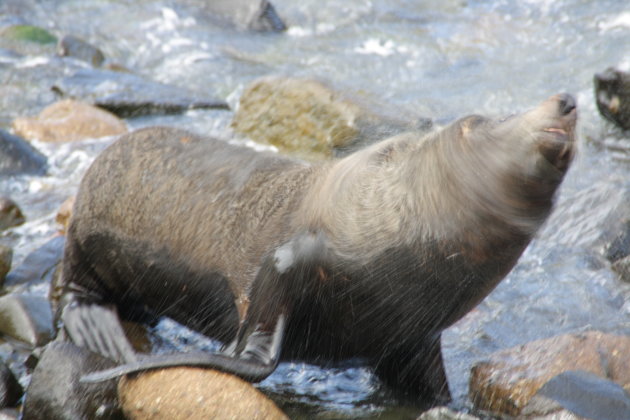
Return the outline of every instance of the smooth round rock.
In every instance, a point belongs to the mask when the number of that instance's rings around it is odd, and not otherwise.
[[[286,415],[270,400],[250,384],[232,375],[212,370],[188,367],[181,367],[150,371],[134,377],[123,378],[119,383],[118,390],[120,403],[125,414],[131,420],[192,420],[227,419],[259,420],[289,419]]]
[[[89,138],[95,138],[125,134],[128,130],[126,124],[117,117],[109,112],[94,106],[73,100],[67,99],[51,105],[43,110],[38,116],[18,118],[13,121],[13,128],[16,133],[28,139],[35,139],[46,142],[68,142],[81,140]]]

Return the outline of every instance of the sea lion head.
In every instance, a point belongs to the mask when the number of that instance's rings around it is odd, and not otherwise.
[[[575,130],[577,115],[576,102],[572,95],[564,93],[552,96],[531,110],[496,121],[474,116],[462,121],[462,131],[465,137],[470,138],[476,136],[490,137],[502,142],[508,153],[511,147],[515,151],[519,151],[518,157],[522,163],[538,173],[529,173],[533,175],[540,175],[549,176],[550,169],[562,178],[569,166],[575,153]],[[485,124],[484,128],[478,129]]]

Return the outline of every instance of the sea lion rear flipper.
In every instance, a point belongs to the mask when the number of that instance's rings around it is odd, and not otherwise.
[[[280,317],[272,334],[253,331],[247,338],[246,351],[236,356],[198,352],[158,355],[141,356],[140,360],[105,370],[91,373],[82,377],[80,382],[100,382],[128,374],[153,369],[181,366],[195,366],[215,369],[233,374],[251,382],[259,382],[271,374],[276,368],[279,358],[279,345],[282,340],[285,325],[284,317]]]
[[[137,360],[136,355],[123,330],[114,305],[101,305],[94,303],[85,303],[74,301],[64,308],[61,317],[65,330],[71,340],[77,345],[88,349],[116,361],[129,363]]]

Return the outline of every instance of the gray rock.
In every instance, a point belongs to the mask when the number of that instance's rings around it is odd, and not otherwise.
[[[278,14],[272,4],[266,0],[187,0],[186,2],[202,8],[205,11],[209,13],[216,20],[220,22],[226,22],[241,30],[264,31],[280,32],[286,30],[286,26],[282,19]]]
[[[10,369],[6,366],[4,362],[0,361],[0,409],[3,409],[7,407],[15,407],[18,403],[23,394],[23,389]]]
[[[22,138],[11,134],[4,130],[0,129],[0,175],[12,175],[23,174],[44,175],[47,169],[47,158]]]
[[[180,113],[190,109],[229,109],[225,101],[188,91],[182,88],[152,81],[133,74],[106,70],[80,69],[71,76],[64,78],[53,86],[53,90],[64,96],[85,101],[105,109],[120,117],[133,117],[154,114],[169,114]]]
[[[11,294],[0,297],[0,334],[6,335],[28,344],[34,347],[42,345],[48,342],[54,335],[52,319],[52,313],[49,302],[46,298],[40,296],[28,294]]]
[[[45,349],[33,373],[27,390],[23,408],[23,419],[47,419],[51,420],[64,419],[98,419],[103,420],[124,419],[117,401],[116,381],[112,380],[100,383],[90,384],[81,383],[79,379],[85,374],[96,370],[100,370],[114,366],[114,362],[69,343],[59,341],[50,343]]]
[[[72,57],[88,63],[95,67],[101,66],[105,60],[105,57],[101,50],[85,41],[73,35],[66,35],[59,40],[58,49],[58,55],[63,56]]]
[[[585,371],[566,371],[556,376],[546,383],[537,393],[555,401],[571,412],[583,417],[601,420],[614,420],[630,418],[630,397],[621,386],[611,381]]]
[[[28,255],[20,265],[7,274],[5,281],[5,287],[9,289],[14,289],[18,286],[45,283],[50,283],[62,259],[65,240],[65,236],[56,236],[45,244]]]

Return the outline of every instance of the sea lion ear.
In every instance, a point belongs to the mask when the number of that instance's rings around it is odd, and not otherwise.
[[[472,132],[483,124],[487,122],[487,118],[479,115],[471,115],[464,118],[459,121],[460,132],[463,137],[470,140]]]

